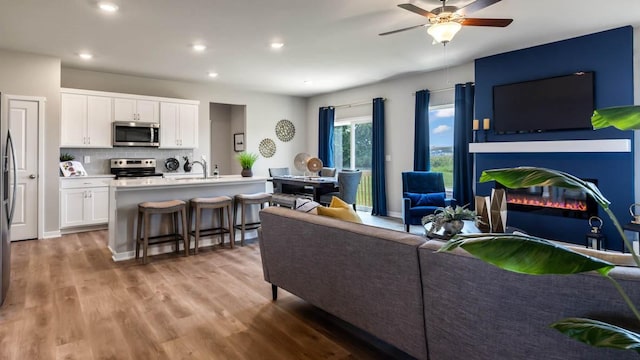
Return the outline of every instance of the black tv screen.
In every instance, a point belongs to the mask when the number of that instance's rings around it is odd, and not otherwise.
[[[493,86],[493,126],[496,133],[540,132],[545,131],[586,129],[592,128],[590,120],[594,109],[594,72],[579,72],[574,74],[523,82]]]

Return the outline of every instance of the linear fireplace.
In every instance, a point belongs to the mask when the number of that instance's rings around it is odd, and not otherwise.
[[[587,219],[598,214],[598,205],[594,199],[581,190],[564,188],[552,186],[537,186],[526,188],[510,189],[505,187],[496,181],[496,188],[506,189],[507,209],[511,211],[531,212],[537,214],[566,217]],[[597,180],[591,179],[583,179],[593,183],[597,185]]]

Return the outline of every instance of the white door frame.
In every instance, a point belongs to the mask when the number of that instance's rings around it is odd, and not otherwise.
[[[9,117],[9,101],[12,100],[38,102],[38,152],[37,157],[38,167],[37,187],[38,191],[37,232],[38,239],[43,239],[44,225],[44,215],[45,211],[44,202],[44,186],[43,175],[45,174],[44,169],[44,133],[46,97],[31,96],[13,95],[8,94],[3,96],[3,106],[6,110],[7,121]]]

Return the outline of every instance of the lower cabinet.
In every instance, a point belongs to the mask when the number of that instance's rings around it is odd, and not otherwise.
[[[80,179],[62,179],[60,193],[60,228],[65,228],[92,225],[106,224],[108,220],[109,188],[104,179],[97,180],[97,179],[84,180]]]

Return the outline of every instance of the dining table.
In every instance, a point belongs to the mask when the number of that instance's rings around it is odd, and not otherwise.
[[[337,180],[337,178],[333,177],[307,176],[297,175],[286,175],[282,176],[274,176],[269,180],[273,182],[274,188],[280,188],[282,193],[293,194],[303,194],[312,195],[314,201],[319,202],[322,195],[333,192],[339,191]]]

